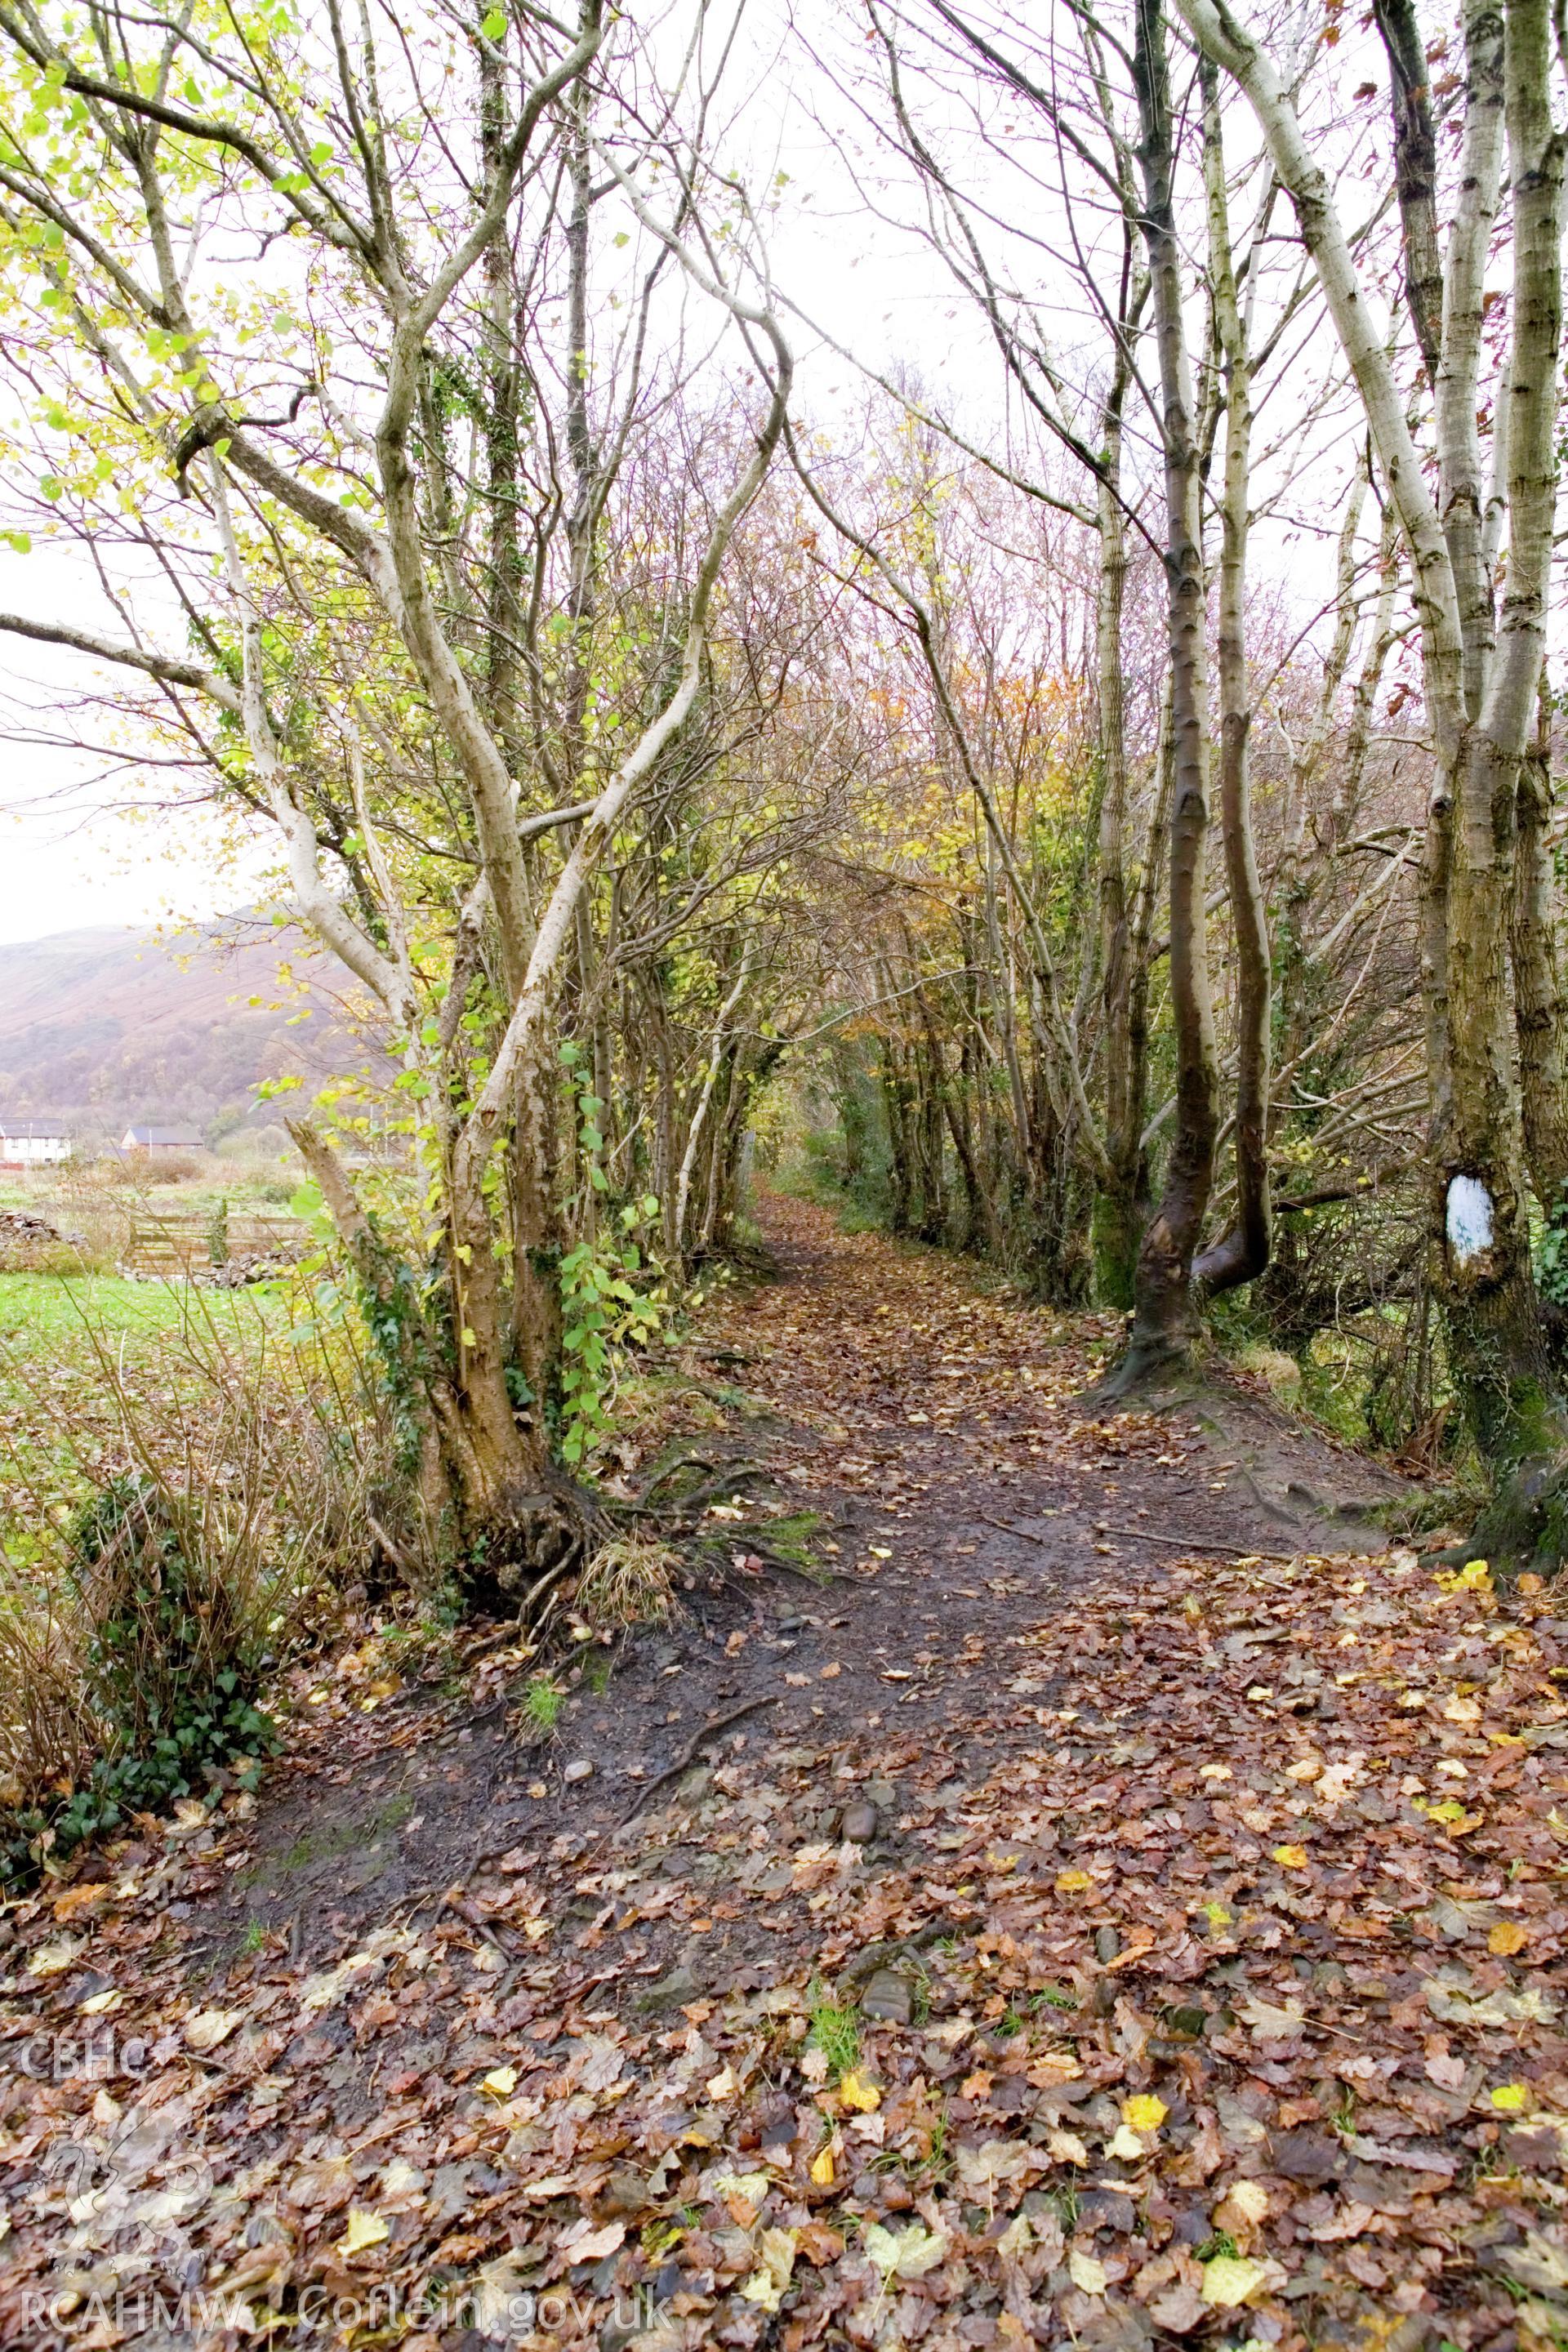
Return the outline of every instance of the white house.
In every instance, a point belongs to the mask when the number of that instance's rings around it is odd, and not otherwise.
[[[16,1168],[63,1163],[72,1156],[73,1145],[70,1138],[55,1126],[36,1122],[19,1121],[0,1125],[0,1164]]]
[[[196,1130],[145,1125],[132,1125],[126,1131],[118,1148],[122,1154],[134,1151],[151,1154],[200,1150],[205,1148],[203,1136]]]

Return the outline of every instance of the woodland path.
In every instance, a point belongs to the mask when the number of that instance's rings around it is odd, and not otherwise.
[[[310,1740],[273,1780],[253,1864],[205,1930],[260,1917],[309,1953],[354,1932],[415,1891],[467,1877],[464,1857],[612,1831],[647,1783],[684,1753],[704,1725],[754,1701],[768,1704],[722,1744],[735,1755],[805,1737],[832,1748],[836,1780],[875,1775],[881,1747],[917,1736],[963,1759],[1039,1745],[1033,1708],[1008,1703],[1040,1617],[1101,1589],[1156,1591],[1189,1540],[1204,1557],[1279,1550],[1309,1521],[1312,1543],[1342,1550],[1359,1538],[1325,1522],[1308,1497],[1372,1489],[1376,1474],[1280,1418],[1237,1383],[1224,1395],[1228,1443],[1192,1412],[1083,1419],[1079,1401],[1117,1319],[1055,1316],[980,1290],[963,1263],[873,1234],[842,1234],[826,1210],[774,1195],[765,1204],[777,1278],[721,1292],[682,1360],[708,1397],[743,1394],[750,1409],[691,1437],[689,1449],[715,1485],[714,1527],[736,1526],[732,1577],[691,1596],[675,1622],[626,1646],[603,1692],[578,1688],[551,1741],[524,1747],[481,1691],[479,1727],[400,1692],[394,1711],[353,1724],[377,1655],[353,1654],[342,1719],[355,1734],[346,1760],[338,1737]],[[745,1566],[748,1528],[767,1531],[769,1509],[817,1517],[830,1584]],[[711,1977],[738,1943],[754,1958],[755,1937],[741,1923],[720,1928],[706,1955]],[[1252,1426],[1268,1431],[1266,1486],[1257,1473]],[[1079,1712],[1085,1734],[1107,1719],[1091,1695]]]
[[[1537,1595],[1504,1606],[1482,1579],[1439,1580],[1407,1550],[1357,1559],[1323,1509],[1379,1482],[1237,1388],[1215,1412],[1087,1417],[1079,1400],[1110,1327],[988,1296],[962,1266],[775,1199],[766,1209],[781,1278],[721,1293],[679,1360],[732,1565],[570,1701],[547,1745],[519,1741],[520,1669],[491,1654],[462,1699],[398,1674],[395,1644],[374,1631],[300,1681],[289,1752],[264,1788],[13,1914],[6,1959],[6,2343],[238,2343],[286,2324],[291,2345],[374,2340],[465,2352],[495,2336],[552,2345],[1091,2344],[1546,2345],[1568,2324],[1568,2054],[1555,2024],[1563,1983],[1567,1628]],[[802,1507],[820,1513],[836,1581],[782,1576],[745,1547]],[[38,2077],[38,2054],[72,2040],[108,2056]],[[704,1760],[661,1786],[657,1778],[727,1716]]]

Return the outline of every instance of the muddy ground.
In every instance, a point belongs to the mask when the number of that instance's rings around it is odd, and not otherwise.
[[[1260,1389],[1225,1380],[1147,1413],[1084,1403],[1117,1328],[1011,1300],[935,1253],[837,1233],[823,1212],[776,1200],[766,1210],[778,1278],[721,1289],[630,1427],[612,1478],[625,1496],[697,1484],[675,1612],[608,1650],[587,1639],[552,1728],[530,1715],[531,1663],[485,1626],[421,1650],[385,1612],[292,1675],[288,1748],[259,1790],[158,1825],[10,1911],[0,1945],[0,2344],[473,2352],[500,2342],[538,2352],[1003,2346],[1554,2352],[1568,2339],[1568,1622],[1536,1579],[1510,1595],[1391,1539],[1424,1498],[1279,1412]]]
[[[984,1756],[1037,1737],[1032,1709],[995,1710],[1019,1630],[1098,1583],[1159,1585],[1173,1558],[1355,1551],[1384,1541],[1378,1516],[1409,1510],[1415,1490],[1281,1415],[1267,1394],[1227,1376],[1158,1415],[1084,1407],[1096,1339],[1110,1345],[1116,1323],[1065,1318],[976,1289],[971,1271],[930,1250],[840,1232],[825,1211],[775,1195],[767,1211],[774,1275],[723,1292],[682,1362],[707,1393],[745,1395],[724,1426],[667,1447],[721,1486],[714,1514],[742,1513],[730,1576],[717,1593],[701,1578],[672,1622],[617,1645],[602,1691],[578,1685],[549,1739],[493,1702],[479,1723],[412,1690],[366,1718],[350,1707],[272,1773],[244,1864],[224,1875],[221,1901],[191,1907],[191,1943],[222,1964],[257,1921],[310,1958],[403,1906],[466,1881],[482,1859],[514,1851],[548,1862],[551,1843],[614,1837],[645,1787],[685,1756],[704,1727],[748,1707],[756,1710],[715,1743],[731,1754],[806,1740],[853,1761],[867,1733],[883,1730]],[[807,1573],[749,1554],[744,1528],[767,1529],[770,1511],[816,1517]],[[733,1922],[705,1950],[705,1981],[757,1955],[757,1935]]]

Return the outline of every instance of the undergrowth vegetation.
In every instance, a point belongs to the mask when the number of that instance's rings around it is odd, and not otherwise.
[[[302,1643],[329,1636],[341,1599],[389,1580],[390,1644],[434,1671],[473,1599],[475,1564],[455,1549],[452,1528],[421,1509],[417,1429],[407,1408],[396,1300],[374,1292],[340,1248],[309,1184],[289,1202],[313,1246],[286,1275],[238,1292],[81,1274],[0,1276],[0,1889],[60,1865],[84,1841],[181,1802],[215,1803],[228,1788],[247,1787],[283,1736],[268,1695]],[[648,1348],[673,1330],[674,1290],[647,1244],[651,1197],[606,1215],[560,1263],[565,1336],[561,1391],[543,1401],[557,1458],[587,1495],[678,1409],[700,1421],[702,1399],[647,1362]],[[681,1560],[670,1544],[630,1526],[602,1531],[532,1630],[537,1647],[563,1600],[572,1623],[602,1633],[668,1615]],[[537,1733],[553,1729],[567,1686],[544,1664],[527,1686],[523,1711]],[[377,1190],[381,1219],[401,1244],[416,1218],[408,1186],[389,1170]]]
[[[261,1700],[268,1675],[336,1594],[364,1575],[390,1488],[390,1432],[350,1322],[294,1312],[279,1296],[216,1302],[197,1291],[150,1290],[142,1331],[156,1330],[156,1349],[132,1349],[125,1330],[79,1300],[68,1374],[47,1347],[5,1352],[0,1470],[0,1879],[23,1877],[97,1833],[179,1800],[204,1800],[250,1776],[279,1737]]]

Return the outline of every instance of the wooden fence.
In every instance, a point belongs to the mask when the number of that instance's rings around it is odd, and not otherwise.
[[[132,1218],[123,1260],[125,1271],[139,1276],[181,1278],[213,1268],[216,1220],[209,1214],[184,1212],[163,1215],[141,1214]],[[232,1213],[226,1220],[228,1263],[262,1256],[292,1257],[299,1255],[308,1230],[295,1220]]]

